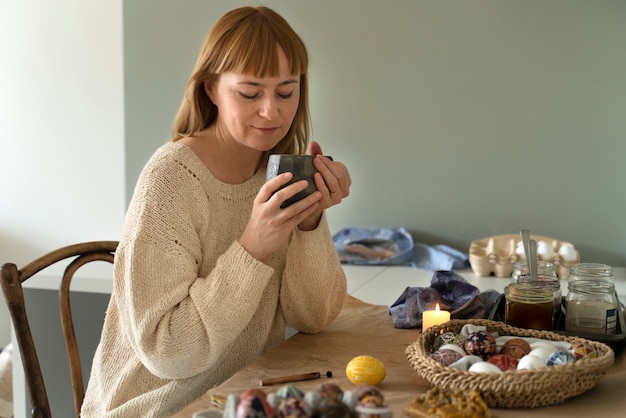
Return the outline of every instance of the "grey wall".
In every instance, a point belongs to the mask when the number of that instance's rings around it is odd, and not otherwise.
[[[466,250],[472,240],[494,235],[513,233],[524,227],[537,234],[573,242],[584,260],[623,265],[626,251],[626,140],[626,2],[619,0],[519,0],[431,1],[323,0],[312,1],[270,0],[263,2],[285,16],[306,42],[311,52],[311,100],[314,135],[326,152],[347,163],[354,181],[351,197],[328,213],[332,232],[346,226],[407,227],[418,242],[445,243]],[[156,147],[166,140],[197,52],[210,25],[225,11],[248,2],[135,0],[124,2],[125,96],[127,199],[131,194],[139,171]]]

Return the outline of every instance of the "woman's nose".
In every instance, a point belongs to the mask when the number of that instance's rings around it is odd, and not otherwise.
[[[273,97],[267,97],[262,100],[261,105],[259,111],[260,116],[265,118],[269,120],[272,120],[276,118],[278,114],[278,109],[276,101]]]

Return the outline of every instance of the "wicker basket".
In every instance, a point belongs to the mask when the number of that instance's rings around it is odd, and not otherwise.
[[[614,362],[614,354],[611,348],[602,343],[575,337],[570,337],[551,332],[517,328],[495,321],[477,319],[473,320],[452,320],[442,325],[432,327],[418,337],[417,341],[407,347],[406,354],[410,364],[417,371],[418,375],[432,385],[445,389],[460,390],[476,389],[491,408],[533,408],[557,404],[585,392],[594,387],[599,379],[604,375]],[[463,326],[468,323],[485,326],[488,332],[496,332],[500,335],[540,338],[553,341],[584,342],[596,350],[598,356],[593,359],[582,359],[573,363],[545,368],[507,371],[500,374],[470,372],[445,366],[429,356],[433,352],[436,336],[444,332],[460,332]]]

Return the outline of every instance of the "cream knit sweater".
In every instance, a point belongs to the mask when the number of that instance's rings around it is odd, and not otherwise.
[[[252,258],[237,242],[247,224],[251,212],[253,199],[264,182],[265,172],[261,169],[247,182],[237,185],[224,184],[213,177],[191,149],[177,142],[170,142],[158,149],[142,171],[129,207],[114,266],[114,285],[99,346],[95,355],[82,412],[82,417],[159,417],[173,414],[209,389],[219,384],[267,350],[283,340],[286,325],[307,333],[321,332],[335,319],[342,307],[346,292],[346,281],[330,236],[325,216],[316,230],[307,232],[297,230],[292,233],[289,243],[264,263]]]

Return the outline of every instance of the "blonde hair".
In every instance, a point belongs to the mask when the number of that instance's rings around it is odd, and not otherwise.
[[[305,152],[308,144],[310,125],[310,118],[308,104],[308,86],[307,79],[308,57],[306,46],[284,18],[267,7],[241,7],[228,12],[217,21],[207,34],[186,88],[184,97],[174,121],[172,141],[192,135],[210,126],[217,118],[218,109],[206,94],[204,85],[214,83],[222,72],[251,73],[258,77],[274,77],[278,75],[278,46],[282,49],[287,57],[291,74],[300,76],[300,100],[297,111],[289,131],[276,147],[266,153],[290,153],[301,154]]]

